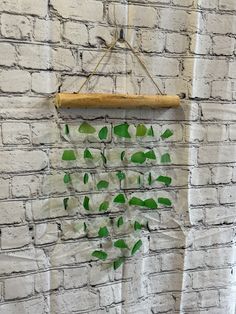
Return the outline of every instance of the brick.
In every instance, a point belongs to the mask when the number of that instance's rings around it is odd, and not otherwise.
[[[110,55],[105,57],[101,63],[98,72],[109,74],[110,73],[117,73],[129,71],[130,68],[131,70],[131,65],[127,65],[126,62],[126,55],[119,53],[114,53]],[[97,64],[98,61],[101,57],[100,53],[95,53],[90,51],[87,51],[83,52],[83,62],[82,60],[83,65],[83,69],[87,72],[92,72]]]
[[[201,124],[192,124],[191,126],[187,125],[185,125],[184,130],[184,140],[187,142],[198,142],[196,141],[202,142],[205,138],[206,131],[204,126]]]
[[[182,274],[180,273],[163,273],[165,274],[152,275],[150,278],[150,282],[149,293],[157,293],[171,291],[181,291],[182,287],[182,279],[183,281]]]
[[[16,51],[14,46],[10,44],[6,43],[1,43],[0,48],[0,53],[1,57],[0,60],[0,65],[3,66],[11,66],[15,64],[16,62]]]
[[[53,144],[59,141],[59,133],[58,128],[56,123],[52,122],[39,122],[37,123],[32,123],[32,142],[34,145],[38,145]]]
[[[52,61],[52,65],[53,69],[58,70],[73,71],[71,70],[75,71],[80,69],[80,65],[77,65],[77,61],[72,52],[70,49],[61,48],[57,48],[52,51],[52,57],[51,55]]]
[[[207,252],[205,255],[205,263],[207,267],[212,267],[216,268],[221,267],[228,267],[234,265],[235,263],[236,258],[235,257],[235,248],[234,246],[232,247],[227,247],[209,248],[208,247]],[[217,257],[217,258],[214,257],[218,256]]]
[[[161,271],[161,261],[158,254],[153,256],[149,255],[144,260],[144,269],[145,269],[147,273],[151,274],[152,273],[156,273]]]
[[[9,198],[9,191],[10,183],[9,179],[4,178],[0,178],[0,187],[1,185],[0,194],[0,199],[5,199]]]
[[[236,182],[236,167],[233,167],[233,176],[232,181],[235,182]]]
[[[47,156],[45,152],[37,150],[31,151],[15,150],[13,151],[4,151],[0,152],[0,158],[1,162],[0,167],[0,171],[5,173],[14,172],[36,171],[44,170],[47,166]]]
[[[235,195],[236,190],[236,186],[228,186],[226,187],[220,188],[220,203],[224,204],[227,203],[232,203],[236,202],[236,193]]]
[[[38,196],[40,193],[40,188],[41,190],[40,184],[41,186],[40,178],[36,176],[32,175],[27,175],[29,176],[14,176],[12,179],[12,196],[18,198],[23,197],[21,198],[26,198]]]
[[[192,35],[191,36],[191,40],[190,51],[195,54],[206,55],[210,53],[212,45],[212,40],[210,36],[208,35],[194,34]]]
[[[235,219],[233,207],[214,207],[212,208],[206,208],[205,213],[206,211],[206,219],[205,219],[207,224],[215,225],[219,224],[228,224],[233,223]]]
[[[148,52],[163,52],[165,45],[165,39],[166,37],[164,33],[163,32],[155,31],[151,31],[143,30],[141,34],[141,46],[143,51]]]
[[[191,211],[190,217],[189,222],[190,220],[191,225],[197,225],[203,221],[204,221],[204,209],[202,208],[192,208]]]
[[[218,8],[218,0],[199,0],[198,6],[201,8],[206,9],[214,9]]]
[[[58,228],[57,224],[49,223],[45,223],[43,224],[36,224],[35,227],[35,244],[38,245],[46,244],[56,242],[58,239]]]
[[[1,216],[0,223],[2,224],[6,224],[19,223],[24,221],[25,219],[25,210],[22,202],[16,202],[10,201],[12,202],[2,202],[0,206],[1,212]]]
[[[33,91],[40,94],[49,94],[54,93],[58,91],[59,82],[58,81],[58,75],[57,77],[56,73],[44,72],[40,72],[38,73],[33,73],[32,76],[32,91]]]
[[[5,304],[1,304],[0,307],[0,311],[5,314],[20,313],[31,313],[44,314],[46,310],[45,301],[43,297],[39,297],[31,300],[29,300],[22,302],[18,302]]]
[[[175,301],[172,295],[168,293],[169,294],[160,294],[162,295],[156,294],[154,297],[152,301],[152,312],[155,314],[163,312],[174,311],[174,309]]]
[[[2,25],[1,27],[2,35],[7,38],[20,39],[29,39],[31,35],[32,23],[31,25],[32,21],[28,18],[23,16],[18,15],[2,14],[1,21]]]
[[[87,223],[87,222],[88,221],[79,219],[80,220],[75,219],[71,220],[67,220],[63,221],[61,225],[61,229],[62,233],[61,236],[63,240],[67,240],[83,238],[86,236],[86,232],[84,230],[84,223],[88,224]]]
[[[174,231],[167,231],[164,233],[163,234],[159,233],[154,234],[156,233],[151,234],[150,239],[150,249],[151,251],[155,251],[163,249],[177,248],[181,248],[185,247],[185,238],[184,234],[180,231],[176,231],[172,230]]]
[[[0,254],[0,274],[9,274],[14,273],[34,271],[38,270],[39,267],[45,267],[46,263],[47,263],[47,259],[43,251],[39,249],[31,248],[32,249],[10,252],[12,253],[6,252],[3,253],[5,254]]]
[[[236,71],[235,66],[236,68],[236,62],[234,61],[230,61],[229,64],[229,75],[228,73],[229,78],[236,78]]]
[[[188,47],[188,37],[184,35],[174,33],[172,34],[167,34],[166,43],[166,49],[168,52],[175,53],[183,53],[187,51]]]
[[[216,167],[212,168],[212,183],[217,184],[230,183],[232,178],[232,168],[230,167],[223,166],[221,167]]]
[[[128,305],[128,304],[124,306],[121,306],[123,310],[127,312],[130,311],[130,313],[142,314],[146,313],[150,313],[151,311],[150,307],[151,305],[146,303],[145,301],[142,301],[142,303],[138,302],[135,303],[135,305]],[[113,309],[115,310],[114,307]],[[118,307],[117,308],[118,310]]]
[[[63,75],[62,77],[61,88],[61,92],[77,92],[80,88],[84,82],[85,80],[85,78],[81,76],[77,75],[75,76]],[[87,82],[83,90],[85,92],[89,91],[88,90],[88,85]],[[108,87],[103,86],[104,89]],[[109,90],[109,87],[108,88]]]
[[[4,249],[19,248],[28,245],[31,241],[28,225],[25,226],[2,228],[1,243],[1,248]]]
[[[189,7],[193,6],[194,2],[194,0],[173,0],[173,4],[177,6]]]
[[[208,146],[200,147],[198,156],[199,160],[199,164],[212,163],[228,163],[235,162],[234,155],[235,149],[234,145],[224,145],[220,146]]]
[[[23,93],[29,90],[31,86],[31,75],[27,71],[17,70],[12,70],[4,71],[4,70],[0,72],[0,89],[3,92]]]
[[[38,45],[26,44],[22,44],[18,46],[19,56],[19,65],[26,68],[35,69],[45,69],[45,70],[50,68],[50,66],[52,55],[52,50],[49,46],[43,45],[45,46]]]
[[[165,90],[166,94],[178,94],[185,93],[186,95],[188,94],[188,90],[187,81],[183,78],[169,78],[171,79],[166,79],[165,84]]]
[[[209,307],[218,306],[219,304],[219,292],[215,290],[206,290],[208,291],[204,291],[200,292],[200,307]]]
[[[217,228],[213,228],[206,230],[193,230],[192,235],[194,248],[207,247],[220,244],[224,244],[231,243],[233,240],[234,232],[233,228],[228,228],[230,227],[224,228],[221,227]]]
[[[97,307],[98,307],[98,295],[93,292],[88,291],[90,290],[79,289],[77,290],[76,290],[61,292],[58,294],[52,294],[50,297],[50,310],[54,313],[71,313],[77,311],[78,309],[82,311],[83,310],[91,310]]]
[[[233,313],[235,310],[235,303],[234,305],[232,301],[235,297],[235,288],[231,286],[225,289],[221,289],[219,290],[220,294],[220,304],[221,308],[228,312],[229,313]]]
[[[208,142],[219,142],[226,141],[228,137],[227,134],[227,130],[225,125],[223,125],[211,124],[206,127],[207,138]]]
[[[149,3],[153,3],[164,4],[169,4],[170,2],[170,0],[149,0]]]
[[[179,66],[179,61],[175,58],[171,58],[155,56],[147,56],[149,57],[144,57],[142,58],[147,67],[153,75],[164,76],[168,76],[173,77],[178,76],[180,71]],[[133,71],[135,75],[144,75],[144,71],[137,59],[135,59],[137,58],[133,59]]]
[[[164,254],[161,256],[162,262],[162,271],[183,270],[184,264],[184,259],[183,255],[175,253],[170,253],[168,254]]]
[[[203,78],[195,78],[197,79],[192,79],[192,80],[189,84],[189,96],[192,98],[199,98],[206,99],[210,98],[211,92],[211,88],[210,81]]]
[[[112,270],[113,269],[108,269],[104,267],[100,264],[101,265],[93,265],[89,270],[88,274],[89,279],[89,283],[92,285],[96,285],[101,284],[108,283],[112,281],[116,275],[118,275],[117,277],[118,281],[123,275],[120,276],[120,271],[118,274],[114,274]]]
[[[198,293],[194,292],[182,292],[181,297],[181,305],[180,305],[182,310],[186,310],[186,311],[191,309],[191,313],[194,309],[199,309],[198,303],[199,301],[199,297]],[[179,306],[178,303],[176,307],[178,310]]]
[[[114,29],[107,26],[102,26],[96,25],[96,27],[93,27],[88,30],[89,37],[89,41],[90,45],[96,46],[100,46],[106,43],[106,45],[111,44],[114,38]],[[83,36],[84,38],[84,33]],[[87,32],[87,29],[86,30]]]
[[[33,294],[34,290],[34,276],[31,275],[27,276],[19,277],[7,279],[5,281],[5,299],[8,300],[18,298],[22,298],[27,297]]]
[[[9,2],[7,1],[3,1],[0,5],[0,10],[3,11],[7,11],[19,14],[26,14],[39,16],[43,17],[47,15],[48,11],[48,0],[43,0],[39,2],[35,3],[35,1],[33,0],[16,0]]]
[[[228,73],[228,65],[226,61],[224,60],[218,60],[202,59],[200,58],[196,59],[192,59],[186,58],[184,64],[184,75],[188,76],[188,77],[192,78],[192,76],[195,78],[213,78],[215,79],[220,78],[224,78]]]
[[[191,11],[188,15],[188,19],[187,23],[188,27],[188,32],[193,33],[203,33],[205,30],[206,29],[205,24],[205,19],[203,15],[201,10],[199,11]]]
[[[66,211],[64,208],[63,201],[64,198],[55,199],[51,198],[53,199],[37,200],[33,201],[32,204],[32,213],[34,220],[40,220],[50,218],[63,217],[74,215],[77,211],[78,201],[74,200],[76,199],[71,199],[69,204],[70,208],[71,209]]]
[[[35,285],[35,291],[39,293],[58,289],[62,284],[63,279],[62,274],[63,273],[57,270],[49,270],[51,271],[37,273],[34,277]]]
[[[214,204],[218,203],[217,190],[213,188],[202,188],[200,189],[191,189],[189,192],[189,199],[190,205],[196,206],[210,204]]]
[[[210,270],[194,272],[193,275],[193,287],[194,289],[211,287],[220,286],[224,286],[232,284],[234,281],[233,274],[232,274],[230,269],[219,269],[215,270]]]
[[[210,169],[209,169],[205,167],[203,168],[193,168],[191,171],[191,184],[194,185],[207,185],[211,183],[211,174]]]
[[[88,92],[99,93],[113,93],[114,89],[114,82],[112,77],[94,76],[94,78],[93,76],[88,84]]]
[[[2,125],[2,129],[3,143],[7,145],[20,145],[29,144],[31,140],[29,124],[25,123],[19,123],[16,122],[12,123],[3,123]]]
[[[44,178],[43,176],[42,187],[42,191],[43,195],[47,195],[48,196],[64,194],[67,192],[67,187],[63,180],[64,174],[65,173],[54,173],[52,174],[45,174]]]
[[[214,36],[213,39],[213,53],[217,55],[233,55],[234,51],[235,43],[235,39],[230,37],[224,36]]]
[[[232,100],[232,82],[229,80],[220,80],[218,81],[213,81],[212,84],[212,93],[211,93],[213,98],[216,98],[224,100]]]
[[[57,245],[53,246],[51,251],[48,253],[50,260],[51,266],[54,267],[60,267],[64,265],[71,265],[72,268],[75,263],[82,263],[87,262],[85,263],[91,262],[92,257],[91,256],[91,252],[98,248],[99,243],[98,241],[94,241],[90,239],[91,240],[85,240],[78,242],[78,241],[62,243],[57,243]],[[83,252],[83,254],[80,253]],[[94,260],[96,260],[95,257]]]
[[[182,10],[176,10],[168,8],[169,9],[160,9],[159,11],[160,19],[159,24],[160,28],[167,30],[180,31],[182,31],[187,30],[188,18],[188,14]]]
[[[229,138],[231,141],[235,141],[236,139],[236,126],[235,124],[231,124],[228,126],[229,134]]]
[[[200,251],[195,249],[196,250],[190,251],[185,251],[184,265],[184,269],[185,271],[190,270],[201,268],[203,268],[205,265],[205,253],[204,251]],[[189,234],[188,241],[191,236]]]
[[[88,45],[88,31],[86,25],[73,22],[66,22],[64,25],[64,27],[63,38],[69,41],[70,43],[80,45]]]
[[[78,288],[83,287],[81,286],[86,286],[88,281],[88,271],[86,267],[82,267],[78,268],[66,268],[64,271],[64,285],[65,289]]]
[[[220,10],[231,11],[235,11],[236,9],[236,5],[234,1],[235,0],[219,0],[219,6]]]
[[[219,14],[212,13],[214,14],[209,13],[206,18],[206,28],[210,34],[210,32],[211,32],[215,34],[235,34],[236,32],[236,26],[235,21],[236,23],[236,17],[231,15],[223,14],[225,15]]]
[[[48,20],[36,19],[35,21],[33,33],[34,39],[37,41],[47,42],[51,42],[55,43],[56,42],[60,42],[60,32],[61,28],[60,23],[58,20]]]
[[[154,27],[157,23],[157,13],[155,9],[151,7],[140,6],[136,5],[130,5],[128,6],[128,10],[127,12],[127,7],[126,5],[118,4],[113,4],[109,6],[109,20],[112,24],[116,23],[120,25],[139,26]],[[115,15],[115,20],[114,18]]]
[[[112,304],[113,303],[117,303],[122,301],[123,299],[124,301],[125,295],[122,293],[121,288],[125,290],[126,290],[125,287],[126,286],[125,284],[123,288],[121,284],[122,283],[116,283],[116,284],[99,287],[100,301],[101,306],[108,306]],[[127,294],[127,291],[126,292]]]
[[[24,97],[12,97],[0,96],[0,119],[25,119],[29,120],[48,119],[52,118],[55,115],[53,106],[49,106],[48,98],[30,97],[24,95]],[[43,105],[44,110],[41,109]]]
[[[203,103],[201,104],[203,120],[211,120],[228,121],[232,121],[236,120],[235,106],[234,104],[230,104],[208,103]]]
[[[118,93],[126,93],[135,94],[139,94],[140,88],[140,84],[137,77],[129,76],[125,76],[124,75],[116,77],[115,86],[115,91]],[[152,89],[148,88],[149,91],[152,91]],[[150,83],[149,86],[151,85]]]
[[[100,1],[89,0],[85,2],[79,2],[76,0],[68,0],[66,4],[63,0],[52,0],[51,3],[52,6],[58,13],[60,15],[64,18],[71,18],[71,19],[84,21],[85,20],[97,22],[102,22],[103,20],[103,5]],[[90,9],[88,11],[88,8],[92,8]]]

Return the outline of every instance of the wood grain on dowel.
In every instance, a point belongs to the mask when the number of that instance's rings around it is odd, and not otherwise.
[[[159,95],[138,95],[116,94],[78,94],[64,93],[60,93],[56,95],[56,106],[59,108],[122,108],[137,108],[141,107],[154,108],[161,108],[178,107],[180,104],[180,100],[179,96]]]

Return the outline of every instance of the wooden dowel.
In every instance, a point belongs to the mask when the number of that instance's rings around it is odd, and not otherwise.
[[[56,95],[56,106],[59,108],[137,108],[141,107],[156,108],[161,108],[178,107],[180,104],[180,100],[179,96],[159,95],[138,95],[116,94],[78,94],[64,93],[60,93]]]

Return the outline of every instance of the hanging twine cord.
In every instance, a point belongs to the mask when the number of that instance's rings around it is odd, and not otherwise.
[[[123,42],[126,44],[126,45],[137,59],[144,70],[155,86],[158,92],[162,95],[163,95],[162,91],[160,89],[152,76],[147,68],[147,67],[145,64],[138,55],[137,53],[127,40],[122,36],[122,38],[118,38],[117,35],[117,31],[113,42],[108,46],[106,51],[105,52],[99,60],[93,71],[86,79],[80,88],[77,93],[80,93],[83,88],[97,72],[99,67],[103,60],[110,51],[114,48],[118,41]],[[123,35],[123,30],[122,33]]]

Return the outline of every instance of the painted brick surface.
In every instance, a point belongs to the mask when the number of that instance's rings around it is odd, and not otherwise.
[[[0,228],[0,314],[71,314],[135,314],[219,314],[235,314],[235,237],[236,169],[235,165],[236,117],[235,103],[236,83],[235,39],[236,29],[236,4],[234,0],[139,0],[135,1],[75,0],[1,0],[0,7]],[[122,184],[128,195],[152,197],[156,192],[171,196],[174,204],[169,208],[159,207],[158,211],[140,213],[135,209],[128,213],[132,217],[149,219],[150,234],[142,232],[143,250],[116,271],[108,269],[91,257],[90,252],[100,245],[95,229],[89,231],[87,238],[81,224],[98,227],[107,221],[107,217],[95,214],[95,219],[82,214],[82,203],[71,193],[82,194],[91,190],[101,178],[111,177],[113,190],[118,191],[119,185],[115,179],[117,167],[124,167],[117,156],[125,147],[130,156],[140,146],[147,148],[153,147],[158,157],[167,150],[171,152],[172,164],[164,166],[158,161],[152,164],[151,175],[156,177],[163,173],[172,177],[172,185],[167,188],[157,182],[150,188],[147,183],[146,167],[126,165],[127,177]],[[59,91],[77,92],[86,77],[93,70],[105,48],[111,44],[117,27],[124,26],[125,34],[154,77],[163,93],[177,94],[185,93],[186,98],[178,109],[140,110],[107,109],[55,110],[52,97]],[[104,58],[96,74],[84,88],[83,92],[134,93],[156,93],[156,90],[135,57],[120,42],[112,55]],[[64,149],[73,145],[81,157],[86,145],[92,146],[91,150],[98,158],[100,145],[97,137],[78,137],[78,125],[83,121],[89,121],[98,130],[105,124],[108,128],[108,139],[101,144],[108,158],[106,171],[93,172],[92,181],[87,188],[83,183],[83,172],[88,168],[85,162],[76,165],[62,163],[61,156]],[[154,139],[123,141],[114,136],[111,127],[126,120],[133,125],[140,123],[152,125],[156,135]],[[66,169],[80,172],[72,175],[74,179],[73,190],[68,190],[62,179]],[[175,134],[164,143],[159,135],[169,127]],[[69,210],[64,210],[63,199],[68,193],[72,196]],[[92,205],[95,209],[103,195],[92,196]],[[63,133],[65,124],[71,125],[71,139]],[[110,214],[115,218],[121,211],[115,205]],[[141,193],[137,181],[139,175],[142,182]],[[102,165],[99,157],[96,165]],[[115,236],[122,234],[116,230]]]

